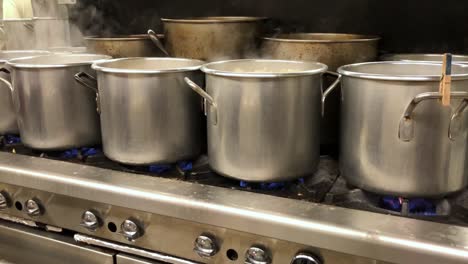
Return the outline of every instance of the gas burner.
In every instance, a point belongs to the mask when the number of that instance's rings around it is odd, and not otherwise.
[[[94,147],[84,147],[80,148],[74,148],[66,150],[60,151],[54,151],[40,152],[39,157],[59,160],[72,161],[81,162],[83,163],[87,161],[87,159],[95,156],[99,156],[102,155],[102,150],[101,152],[100,148]]]
[[[173,176],[175,175],[180,178],[184,178],[186,173],[192,170],[193,166],[193,161],[180,161],[173,164],[156,164],[141,166],[140,165],[136,166],[123,164],[119,164],[116,168],[117,170],[121,170],[134,173],[147,175],[152,176]],[[175,174],[171,172],[177,172]]]
[[[408,199],[400,197],[388,196],[384,196],[380,198],[379,208],[380,207],[384,209],[389,210],[401,213],[401,215],[407,216],[408,215],[416,215],[433,216],[437,215],[436,209],[436,202],[429,199],[417,198],[412,199]]]
[[[468,226],[468,190],[448,197],[436,199],[410,198],[412,199],[390,196],[380,195],[363,191],[363,190],[349,186],[343,178],[339,177],[331,190],[327,193],[323,202],[327,204],[354,209],[364,210],[379,213],[388,214],[431,221]]]
[[[32,155],[33,151],[22,144],[21,139],[18,135],[4,135],[0,136],[0,149],[3,151],[13,153],[23,154],[28,155]]]
[[[21,144],[21,140],[19,136],[17,135],[4,135],[2,136],[1,137],[1,144],[4,146],[20,145]]]

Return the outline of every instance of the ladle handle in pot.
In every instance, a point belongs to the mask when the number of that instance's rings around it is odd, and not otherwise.
[[[94,91],[96,95],[96,103],[97,107],[96,110],[100,115],[100,98],[98,90],[97,79],[93,76],[87,73],[83,72],[76,73],[74,77],[76,81],[85,87],[86,87]],[[87,81],[84,80],[87,79],[94,83],[96,85],[92,85]]]
[[[204,100],[210,104],[210,119],[214,126],[215,125],[217,124],[217,106],[213,98],[194,82],[192,81],[187,77],[185,77],[184,80],[192,89],[202,97],[204,98]]]
[[[342,75],[334,72],[328,71],[323,74],[331,75],[337,77],[337,79],[324,91],[322,91],[322,101],[321,99],[322,105],[322,117],[324,116],[325,112],[325,102],[327,97],[334,89],[340,82],[342,78]]]
[[[414,137],[414,120],[412,115],[418,104],[424,101],[429,100],[441,100],[443,96],[440,92],[427,92],[416,95],[411,101],[405,109],[403,116],[399,124],[398,136],[400,140],[407,142],[411,141]],[[468,100],[468,92],[451,92],[449,96],[453,99],[461,99]],[[461,115],[461,112],[467,107],[463,105],[459,107],[454,115]],[[449,128],[449,139],[451,133]],[[451,124],[452,127],[456,124]],[[452,115],[452,121],[454,118]]]
[[[153,30],[149,29],[147,32],[148,35],[152,41],[166,56],[170,57],[169,53],[167,51],[155,32]]]

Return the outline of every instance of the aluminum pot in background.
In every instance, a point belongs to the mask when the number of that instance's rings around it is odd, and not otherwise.
[[[274,182],[292,179],[312,174],[316,171],[319,160],[319,124],[321,112],[322,75],[327,69],[326,65],[314,62],[271,60],[234,60],[210,63],[202,67],[202,71],[206,73],[206,92],[195,83],[186,78],[187,83],[206,100],[207,106],[208,154],[210,166],[222,175],[246,181],[261,182]],[[331,88],[339,83],[339,77]]]
[[[107,62],[93,64],[93,69],[97,71],[98,93],[98,98],[102,132],[103,151],[108,158],[121,163],[136,165],[153,164],[161,163],[166,164],[197,157],[201,151],[203,142],[201,133],[203,115],[199,97],[189,89],[183,78],[187,76],[202,83],[204,75],[199,69],[204,62],[196,60],[168,58],[128,58],[112,60]],[[89,74],[81,73],[76,76],[78,81],[91,88],[96,87],[96,83],[90,84],[93,78]]]
[[[5,46],[7,50],[28,50],[36,48],[36,43],[34,25],[34,21],[31,19],[4,19],[3,22],[5,34]]]
[[[31,0],[31,4],[34,18],[35,17],[53,17],[68,18],[68,10],[65,4],[59,4],[57,0],[56,1],[46,0]]]
[[[385,61],[394,61],[421,62],[434,62],[438,63],[443,61],[443,54],[434,54],[412,53],[402,53],[400,54],[387,54],[380,57],[380,60]],[[468,55],[452,55],[452,61],[453,63],[457,63],[468,64]]]
[[[36,41],[36,48],[44,49],[51,47],[58,47],[69,46],[71,45],[70,34],[70,27],[69,22],[67,18],[45,17],[33,17],[35,39]]]
[[[349,183],[365,190],[381,194],[388,194],[403,197],[422,197],[441,196],[458,191],[466,187],[468,183],[468,114],[466,110],[468,105],[468,67],[452,65],[451,106],[443,107],[440,102],[439,83],[442,70],[440,64],[416,62],[375,62],[343,66],[337,71],[343,75],[342,87],[340,170]]]
[[[61,46],[57,47],[49,47],[47,50],[53,53],[75,53],[73,54],[79,53],[83,54],[88,52],[86,48],[87,47],[71,46]]]
[[[19,134],[15,111],[14,110],[12,96],[13,88],[10,84],[11,80],[9,70],[5,68],[6,62],[11,59],[49,54],[50,53],[46,51],[30,50],[22,50],[18,51],[0,51],[0,118],[0,135],[11,134]],[[2,81],[6,79],[6,82]]]
[[[194,18],[174,19],[163,18],[165,41],[165,49],[170,56],[184,58],[189,58],[210,61],[225,59],[235,59],[257,57],[257,50],[258,38],[263,34],[263,24],[266,18],[256,17],[192,17]],[[150,34],[156,42],[158,46],[162,45],[154,38],[154,34]]]
[[[93,36],[85,37],[85,44],[89,52],[100,54],[105,54],[113,57],[114,58],[141,57],[160,57],[165,55],[153,44],[148,35],[129,35],[127,36],[119,36],[105,37]],[[162,34],[157,38],[163,39]]]
[[[374,36],[351,34],[325,33],[291,33],[289,34],[282,34],[271,37],[266,37],[262,38],[261,55],[264,58],[273,59],[296,60],[302,60],[320,62],[326,64],[331,71],[336,71],[339,66],[355,63],[373,61],[377,58],[379,36]],[[322,145],[332,146],[338,144],[339,132],[339,114],[340,110],[339,93],[331,95],[328,100],[323,119],[321,123],[321,141]],[[326,84],[331,83],[330,79]]]
[[[78,72],[84,71],[91,72],[91,63],[110,58],[110,56],[90,54],[56,54],[49,55],[9,60],[6,65],[11,68],[11,74],[13,90],[13,101],[16,111],[21,139],[24,144],[34,149],[45,150],[60,150],[84,146],[90,146],[100,143],[100,136],[99,117],[96,111],[95,93],[75,82],[74,75]]]

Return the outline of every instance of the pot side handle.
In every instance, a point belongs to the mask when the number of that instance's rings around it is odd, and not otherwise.
[[[166,56],[170,57],[169,53],[168,52],[164,47],[164,46],[161,41],[158,37],[156,33],[152,30],[150,28],[147,32],[148,35],[152,41]]]
[[[407,106],[401,119],[399,125],[398,134],[398,138],[403,141],[407,142],[411,141],[414,137],[414,120],[412,115],[418,104],[424,101],[429,100],[441,100],[443,96],[438,92],[427,92],[416,95]],[[464,99],[453,115],[450,123],[449,134],[449,139],[454,140],[457,133],[455,127],[460,127],[461,131],[461,124],[457,124],[459,119],[461,121],[460,117],[463,111],[467,106],[465,102],[468,98],[468,92],[451,92],[449,96],[453,99]]]
[[[337,78],[324,92],[322,89],[322,101],[321,99],[322,105],[322,117],[324,116],[325,112],[325,102],[328,95],[334,90],[337,85],[341,82],[342,76],[341,74],[329,71],[327,71],[323,74],[330,75],[337,77]]]
[[[12,93],[13,91],[13,87],[11,82],[5,79],[0,77],[0,81],[4,83],[9,88]],[[11,74],[9,70],[6,68],[2,67],[1,69],[0,67],[0,72],[5,72],[3,73]]]
[[[185,77],[184,80],[192,89],[193,90],[201,96],[204,100],[210,104],[210,119],[213,124],[213,125],[217,125],[217,121],[218,117],[217,112],[217,105],[214,101],[214,99],[199,86],[194,82],[187,77]]]
[[[94,91],[96,95],[96,106],[97,104],[96,110],[99,114],[101,113],[100,110],[100,98],[99,94],[98,89],[97,79],[93,76],[87,73],[83,72],[78,72],[78,73],[74,75],[75,80],[80,84],[83,86],[88,88]],[[89,82],[93,82],[94,85],[91,84],[87,81],[84,80],[87,79],[91,81]]]
[[[468,108],[468,98],[467,96],[460,104],[456,109],[454,113],[451,118],[449,128],[449,137],[452,141],[456,139],[461,132],[463,128],[462,126],[463,124],[463,118],[462,120],[464,110]]]

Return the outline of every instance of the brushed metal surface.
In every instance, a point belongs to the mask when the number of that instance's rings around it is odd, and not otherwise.
[[[104,55],[82,54],[56,54],[30,58],[21,58],[8,61],[8,65],[12,70],[11,76],[14,89],[13,94],[13,102],[15,106],[21,138],[24,144],[34,149],[49,150],[54,150],[85,146],[90,146],[100,143],[100,136],[99,117],[96,110],[95,92],[77,83],[74,78],[75,73],[82,71],[91,72],[90,66],[94,61],[111,58]]]
[[[46,232],[36,229],[13,224],[0,220],[0,263],[4,261],[15,264],[47,263],[48,264],[61,264],[65,263],[76,264],[114,264],[113,257],[115,253],[111,251],[89,246],[84,247],[75,242],[72,237],[61,235],[61,234]]]
[[[217,61],[225,59],[235,59],[257,57],[257,39],[262,35],[264,18],[256,17],[195,17],[197,18],[175,19],[171,19],[163,18],[165,42],[165,46],[170,55],[174,57],[197,59],[207,61]]]
[[[206,74],[206,91],[212,98],[214,103],[209,106],[207,127],[208,133],[208,154],[210,166],[217,172],[223,175],[241,180],[270,182],[286,180],[312,174],[316,171],[319,159],[319,122],[320,118],[322,74],[327,68],[323,64],[308,62],[269,60],[235,60],[207,64],[202,69]]]
[[[6,50],[28,50],[36,48],[36,37],[34,29],[34,23],[32,19],[6,19],[2,21],[5,33],[5,46]]]
[[[75,241],[83,243],[90,245],[111,249],[121,252],[132,254],[160,261],[163,260],[170,263],[177,264],[200,264],[199,262],[195,262],[188,260],[175,257],[164,254],[146,250],[126,245],[123,245],[119,243],[115,243],[111,241],[99,239],[90,236],[79,234],[75,234],[74,237]]]
[[[120,253],[116,255],[116,264],[166,264],[162,262],[157,262],[153,260],[144,259],[139,257],[131,256],[133,255],[121,254]]]
[[[22,201],[32,196],[41,201],[45,201],[46,212],[43,216],[32,217],[23,211],[19,211],[14,206],[5,211],[0,216],[7,214],[18,218],[22,217],[42,223],[53,223],[58,226],[81,233],[75,235],[75,240],[111,249],[117,251],[149,257],[173,263],[199,262],[204,263],[223,263],[244,264],[246,252],[252,247],[261,247],[267,250],[274,264],[289,263],[298,252],[310,252],[324,260],[329,264],[353,263],[360,264],[378,264],[386,262],[352,255],[308,245],[299,244],[288,241],[262,236],[248,232],[242,232],[222,227],[189,221],[122,207],[81,199],[15,186],[0,184],[0,188],[8,190],[16,201]],[[194,249],[194,242],[201,233],[215,238],[219,251],[211,257],[201,257]],[[130,217],[138,221],[144,231],[144,235],[134,240],[130,241],[121,235],[122,230],[119,224]],[[80,213],[91,208],[105,221],[100,227],[92,231],[80,225]],[[107,226],[112,223],[116,224],[117,230],[111,231]],[[234,260],[228,251],[235,251],[238,257]],[[250,228],[255,231],[255,226]]]
[[[415,96],[428,92],[438,92],[441,67],[436,64],[393,62],[380,62],[351,65],[340,68],[339,72],[343,74],[342,89],[342,106],[340,168],[347,181],[360,188],[374,192],[409,197],[439,196],[458,191],[468,185],[468,139],[468,114],[465,110],[463,129],[453,141],[449,137],[449,125],[452,112],[461,104],[461,99],[452,98],[451,107],[443,107],[438,100],[425,101],[420,103],[413,112],[414,134],[412,141],[406,142],[399,139],[399,125],[407,106]],[[468,68],[453,65],[452,92],[468,92]]]
[[[321,33],[292,33],[288,34],[280,34],[273,37],[268,37],[262,38],[261,53],[262,58],[292,60],[303,60],[325,63],[331,71],[336,71],[338,67],[353,63],[372,61],[376,60],[378,52],[378,42],[380,38],[376,36],[359,35],[355,34]],[[321,120],[320,126],[321,140],[322,145],[338,144],[339,140],[340,100],[339,92],[334,92],[327,101],[327,105],[324,116]],[[324,84],[331,83],[329,81]]]
[[[163,53],[155,46],[147,35],[130,35],[126,36],[117,36],[107,37],[91,36],[85,37],[85,44],[89,52],[108,55],[114,58],[143,57],[162,57]],[[159,39],[163,38],[163,35],[159,36]]]
[[[107,157],[113,160],[128,164],[141,164],[170,163],[198,156],[201,152],[203,141],[202,133],[203,115],[200,98],[192,92],[183,79],[187,76],[201,82],[204,78],[204,74],[198,70],[204,62],[196,60],[167,58],[134,58],[132,59],[120,59],[93,65],[93,69],[97,70],[103,150]]]
[[[335,71],[341,66],[354,63],[371,61],[377,59],[377,52],[379,37],[353,34],[323,33],[291,33],[289,34],[280,34],[273,37],[266,37],[262,38],[262,45],[261,49],[262,57],[273,59],[296,60],[301,60],[319,62],[326,64],[330,70]]]
[[[64,47],[72,45],[71,44],[70,26],[68,18],[45,17],[33,17],[34,29],[34,33],[36,36],[35,48],[44,49],[51,47]]]
[[[292,250],[284,257],[290,257],[299,250],[305,248],[326,250],[362,257],[396,263],[465,263],[468,259],[468,228],[442,224],[311,203],[307,202],[196,184],[160,178],[113,171],[75,164],[5,153],[0,153],[0,181],[6,192],[22,195],[20,201],[35,195],[42,201],[49,201],[45,206],[45,215],[39,216],[40,222],[59,221],[48,217],[52,209],[65,219],[76,219],[65,223],[74,228],[79,227],[82,233],[90,232],[85,228],[80,226],[80,219],[85,207],[90,208],[97,207],[107,220],[119,224],[131,214],[146,223],[155,215],[169,220],[169,228],[161,228],[159,223],[145,229],[146,233],[157,232],[155,236],[144,236],[134,243],[157,243],[156,251],[171,253],[174,247],[162,240],[152,238],[169,236],[160,236],[161,232],[191,234],[190,245],[180,249],[192,252],[194,257],[199,256],[193,250],[193,242],[201,231],[216,231],[217,237],[233,239],[229,244],[248,246],[253,242],[268,242],[267,246],[274,248],[278,240],[285,241],[282,248]],[[130,243],[123,236],[103,230],[100,236],[124,243]],[[9,213],[28,218],[26,214],[10,207]],[[70,200],[78,199],[82,206],[70,206]],[[111,208],[116,208],[116,214],[107,215]],[[65,207],[73,213],[63,214]],[[58,197],[57,203],[49,197]],[[182,240],[178,239],[176,244],[180,245]],[[219,252],[225,252],[227,248],[222,248]],[[286,247],[293,243],[296,247]],[[45,196],[41,191],[50,193]],[[94,236],[98,233],[86,233]],[[226,229],[233,234],[226,234]]]

